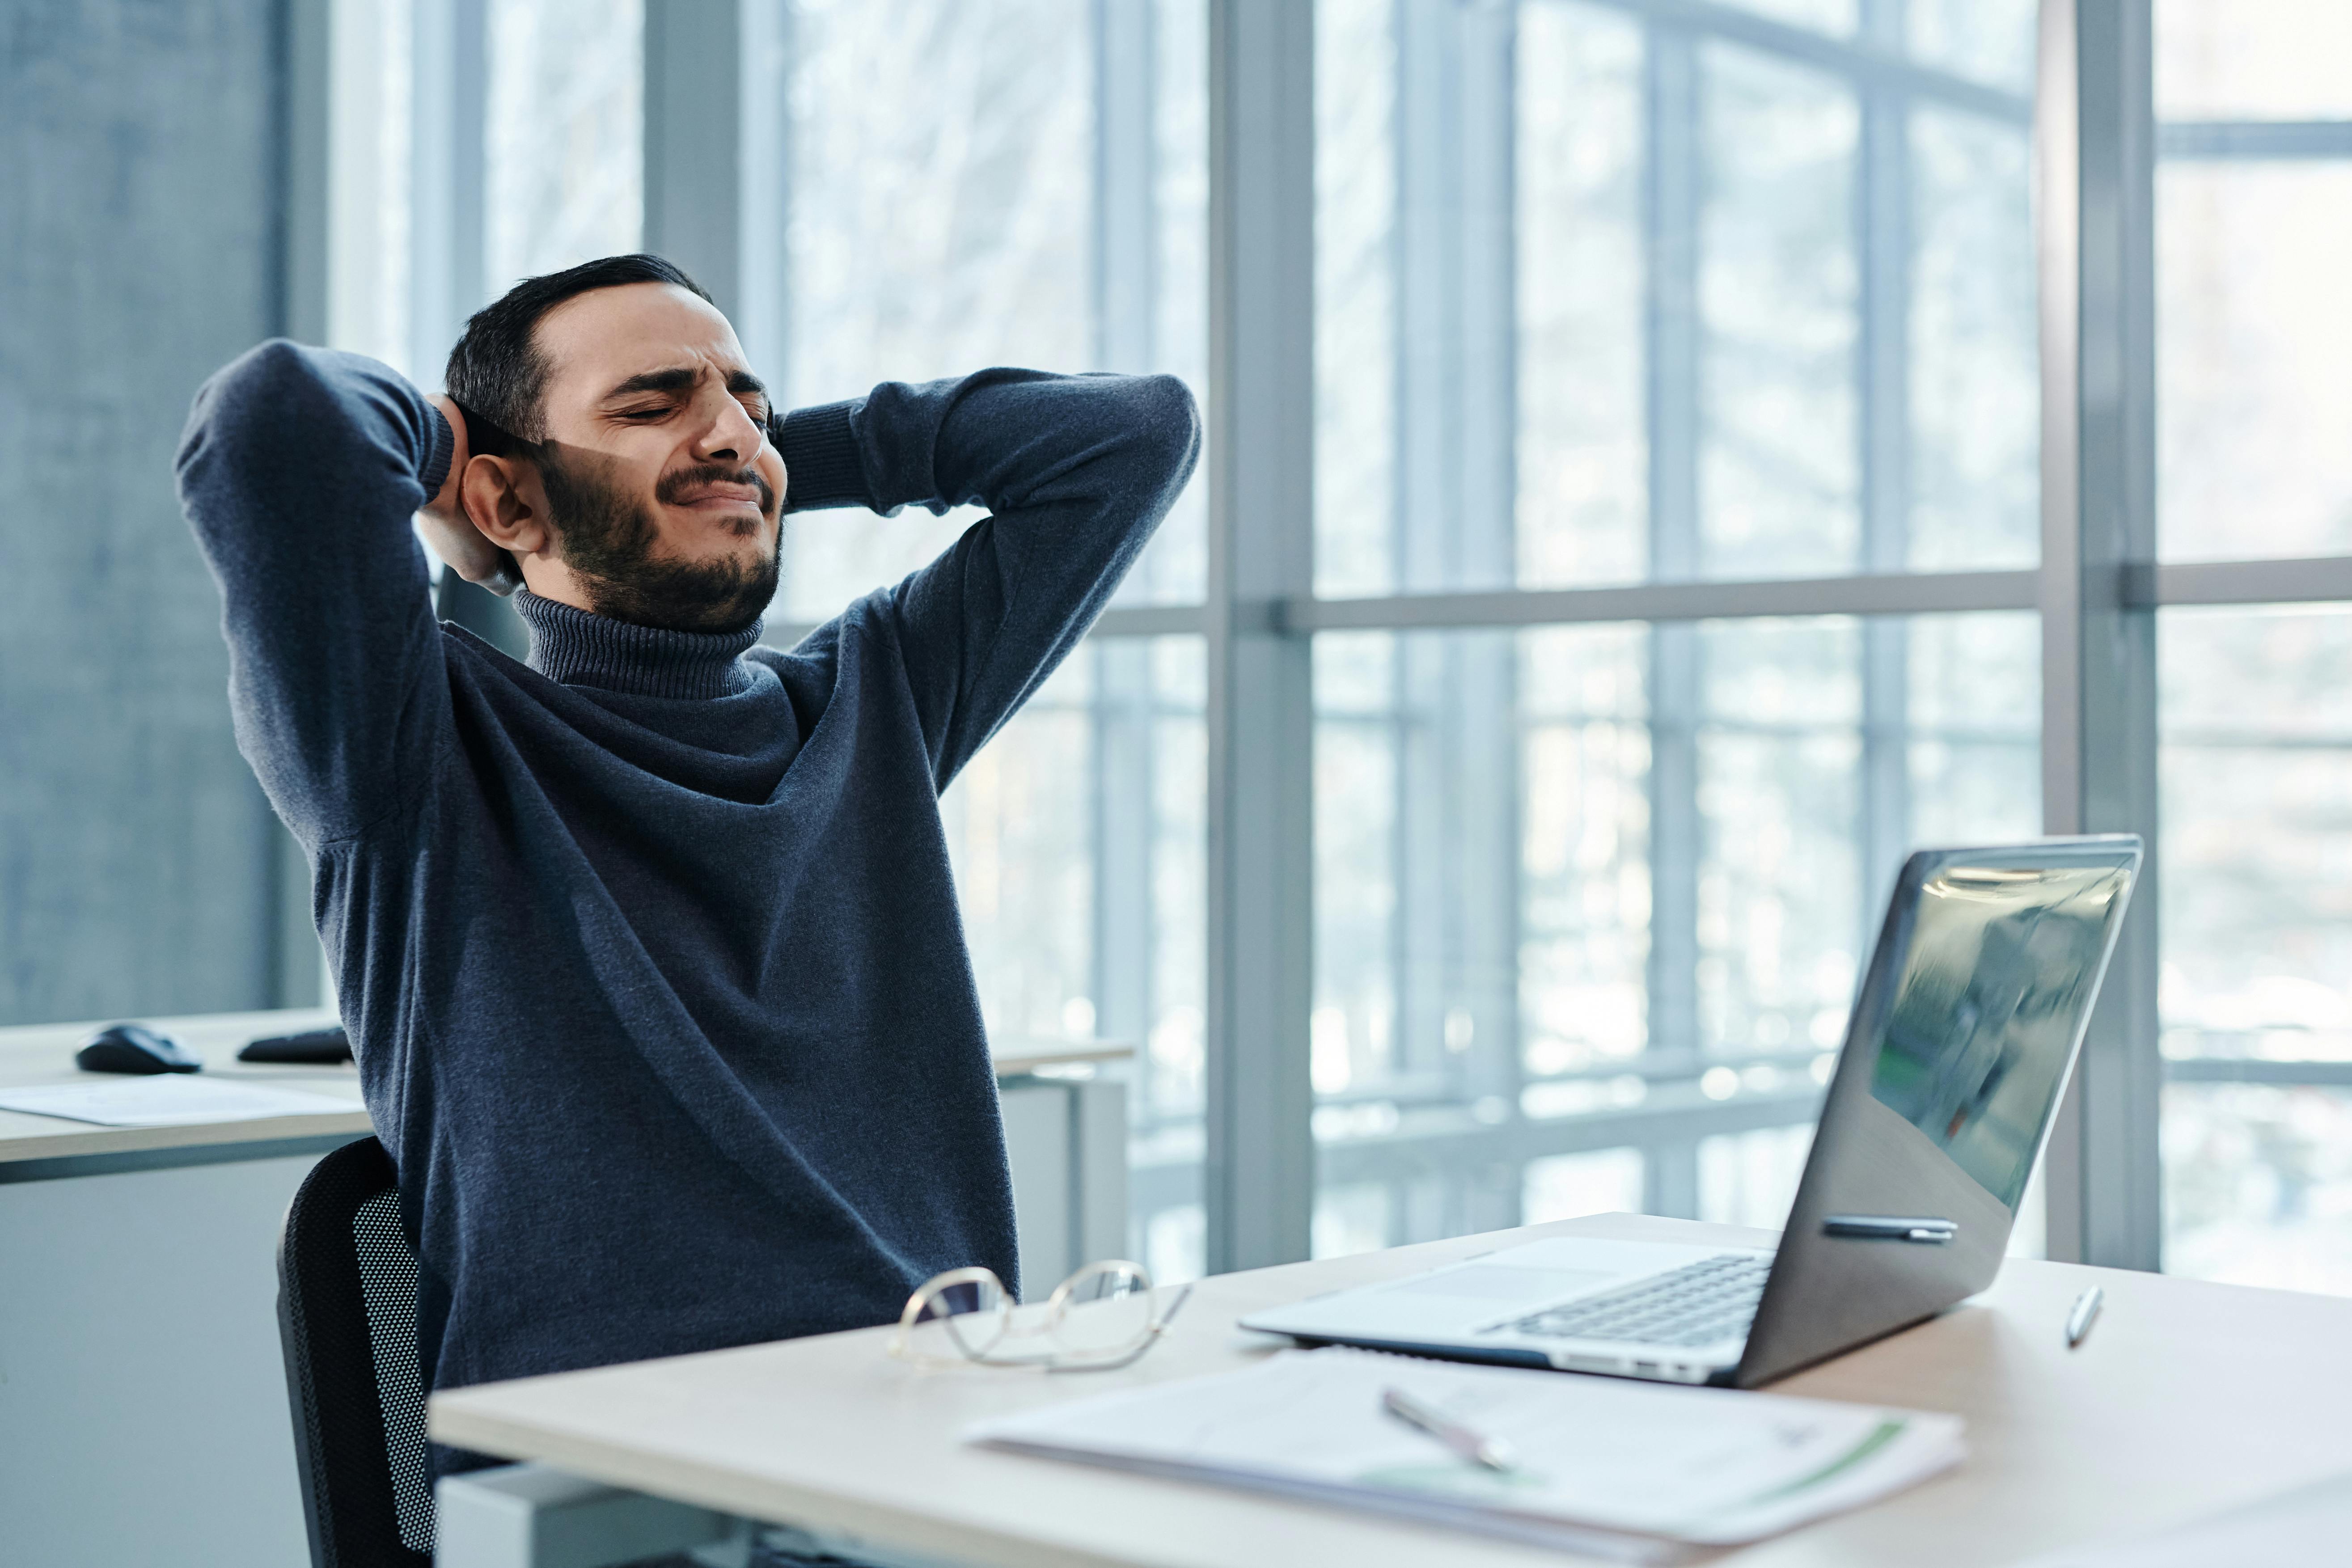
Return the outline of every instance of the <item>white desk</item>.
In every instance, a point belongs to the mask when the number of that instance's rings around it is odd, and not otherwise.
[[[364,1112],[280,1118],[176,1127],[114,1128],[0,1110],[0,1184],[205,1164],[294,1153],[319,1154],[373,1131]],[[357,1075],[350,1064],[324,1067],[245,1065],[235,1060],[236,1051],[251,1038],[323,1027],[339,1022],[331,1009],[305,1009],[142,1020],[182,1041],[205,1061],[204,1077],[357,1093]],[[87,1022],[0,1029],[0,1084],[11,1088],[93,1080],[73,1064],[74,1051],[100,1024]]]
[[[277,1242],[290,1196],[322,1153],[373,1131],[363,1112],[130,1130],[0,1110],[0,1563],[79,1568],[169,1563],[174,1568],[305,1568],[308,1560],[275,1311]],[[1052,1285],[1077,1258],[1124,1251],[1126,1107],[1117,1081],[1067,1076],[1128,1056],[1127,1047],[1038,1045],[1006,1049],[996,1058],[1027,1272]],[[330,1010],[301,1010],[144,1020],[176,1037],[205,1059],[204,1076],[356,1091],[352,1067],[245,1066],[233,1058],[246,1040],[333,1024]],[[0,1085],[88,1081],[71,1060],[94,1023],[0,1029]]]
[[[1248,1310],[1483,1251],[1507,1237],[1487,1236],[1217,1278],[1202,1283],[1167,1342],[1127,1372],[1054,1378],[980,1369],[926,1373],[887,1359],[883,1329],[455,1391],[431,1402],[435,1436],[473,1449],[545,1463],[567,1475],[750,1519],[786,1522],[915,1561],[1046,1568],[1526,1568],[1566,1560],[1557,1553],[1200,1486],[961,1447],[955,1435],[973,1419],[1119,1386],[1244,1365],[1267,1343],[1233,1326]],[[1722,1557],[1745,1568],[1883,1564],[1993,1568],[2042,1550],[2195,1516],[2352,1466],[2352,1301],[2012,1259],[1991,1291],[1939,1319],[1780,1383],[1788,1393],[1958,1412],[1968,1420],[1971,1456],[1959,1469],[1885,1502]],[[1570,1233],[1768,1244],[1766,1233],[1628,1215],[1606,1215],[1507,1233],[1510,1239]],[[2062,1321],[2079,1289],[2095,1280],[2108,1291],[2105,1315],[2079,1352],[2063,1349]]]

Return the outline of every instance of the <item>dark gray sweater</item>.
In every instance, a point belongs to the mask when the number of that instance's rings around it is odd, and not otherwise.
[[[419,1343],[435,1388],[872,1324],[894,1318],[920,1280],[946,1268],[983,1263],[1016,1286],[1013,1207],[989,1055],[953,891],[936,795],[1082,636],[1187,479],[1197,453],[1197,413],[1179,381],[995,370],[793,413],[777,423],[791,508],[982,505],[992,511],[933,563],[854,605],[788,654],[728,637],[644,628],[519,595],[533,643],[527,666],[434,617],[410,515],[442,485],[452,447],[443,418],[398,374],[363,357],[268,342],[229,365],[199,393],[178,460],[182,501],[222,587],[238,744],[312,860],[315,908],[374,1124],[394,1156],[424,1272]]]

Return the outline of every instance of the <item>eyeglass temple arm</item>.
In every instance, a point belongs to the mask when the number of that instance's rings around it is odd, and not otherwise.
[[[1153,1325],[1154,1332],[1162,1331],[1171,1323],[1189,1298],[1192,1290],[1192,1284],[1187,1283],[1179,1289],[1166,1311]]]

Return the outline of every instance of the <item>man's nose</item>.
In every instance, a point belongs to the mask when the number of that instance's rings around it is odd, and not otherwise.
[[[765,440],[765,432],[732,395],[722,395],[716,398],[709,420],[696,440],[696,456],[703,461],[728,462],[748,465],[757,457]]]

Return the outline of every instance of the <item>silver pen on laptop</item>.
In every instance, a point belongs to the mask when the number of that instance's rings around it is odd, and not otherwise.
[[[2066,1342],[2070,1350],[2077,1348],[2087,1335],[2099,1314],[2105,1295],[2101,1287],[2093,1286],[2082,1293],[2070,1310],[2065,1326]]]
[[[1516,1450],[1506,1440],[1479,1434],[1392,1386],[1383,1390],[1382,1405],[1388,1413],[1436,1439],[1462,1458],[1503,1474],[1516,1470],[1517,1464]]]

